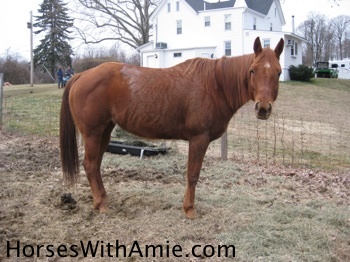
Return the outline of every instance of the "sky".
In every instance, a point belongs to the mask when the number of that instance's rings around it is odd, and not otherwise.
[[[33,11],[33,16],[38,15],[37,9],[38,10],[43,0],[0,0],[0,56],[4,56],[8,52],[12,54],[15,54],[29,61],[30,59],[30,31],[27,27],[27,22],[30,22],[30,11]],[[282,31],[291,32],[292,30],[292,15],[295,15],[295,27],[296,27],[308,18],[306,17],[310,11],[325,15],[330,19],[339,15],[350,15],[350,0],[338,0],[336,5],[333,0],[280,0],[286,23]],[[42,37],[34,34],[34,48],[39,44]],[[81,42],[78,40],[72,50],[76,51],[79,46],[81,51]],[[256,0],[260,2],[265,0]]]

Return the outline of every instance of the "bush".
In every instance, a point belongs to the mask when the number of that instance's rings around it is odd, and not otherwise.
[[[314,77],[314,70],[311,68],[305,65],[301,65],[301,63],[298,67],[291,65],[289,68],[289,72],[291,80],[296,81],[306,81],[304,82],[310,81],[310,79]]]
[[[8,52],[5,54],[0,56],[0,72],[4,74],[4,82],[8,82],[15,85],[24,84],[30,84],[30,63],[23,58],[18,55]],[[39,83],[52,83],[52,79],[47,73],[43,73],[40,69],[34,69],[34,83],[38,84]]]
[[[127,53],[119,48],[120,47],[116,46],[108,50],[103,49],[93,50],[87,49],[82,57],[76,57],[76,61],[73,64],[73,66],[75,73],[79,73],[97,66],[103,63],[108,62],[118,62],[131,64],[136,65],[140,65],[140,58],[138,52],[135,51]]]
[[[116,61],[111,58],[103,58],[105,59],[99,58],[84,58],[77,60],[73,65],[73,66],[75,73],[83,72],[84,71],[90,69],[99,65],[106,62],[110,62],[114,61],[115,62],[119,62],[117,61]]]

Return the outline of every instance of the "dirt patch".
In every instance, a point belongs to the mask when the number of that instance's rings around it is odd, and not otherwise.
[[[290,168],[275,166],[262,166],[257,163],[238,164],[233,160],[223,162],[209,154],[205,159],[197,189],[196,202],[199,218],[195,220],[185,219],[182,209],[182,201],[185,188],[186,154],[174,148],[168,154],[141,159],[127,155],[123,156],[106,153],[103,162],[103,178],[109,198],[109,213],[100,214],[91,209],[92,199],[90,189],[83,170],[78,184],[73,188],[67,188],[63,183],[61,171],[57,138],[6,136],[1,134],[0,145],[0,259],[17,261],[15,248],[10,250],[11,258],[7,257],[7,246],[21,246],[20,259],[31,261],[38,256],[39,260],[64,261],[68,258],[59,258],[57,248],[62,245],[70,249],[62,254],[70,256],[71,261],[108,260],[107,243],[125,245],[128,250],[138,243],[142,252],[146,252],[146,245],[159,245],[165,248],[181,245],[183,257],[177,258],[170,254],[170,258],[148,257],[147,261],[199,261],[215,247],[222,245],[235,245],[237,261],[261,260],[291,260],[344,261],[350,259],[350,219],[349,209],[350,197],[350,174]],[[90,252],[87,258],[83,258],[83,247],[79,244],[99,244],[95,259]],[[137,261],[142,260],[136,251],[125,261]],[[204,261],[222,261],[217,252],[211,257],[207,257]],[[31,254],[30,247],[34,247],[33,256],[26,258],[22,253]],[[50,245],[54,247],[55,257],[49,257],[52,253],[48,251]],[[191,252],[195,244],[201,246],[196,249],[195,257]],[[112,256],[116,259],[116,252],[113,248]],[[44,245],[37,254],[38,245]]]

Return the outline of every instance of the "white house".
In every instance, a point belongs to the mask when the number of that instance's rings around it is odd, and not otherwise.
[[[282,37],[285,41],[285,48],[280,60],[283,71],[279,80],[289,80],[288,69],[290,65],[298,65],[302,63],[302,57],[301,46],[304,39],[292,33],[282,32],[282,26],[286,24],[279,0],[223,0],[212,3],[201,0],[163,0],[156,9],[150,18],[153,25],[153,40],[139,47],[142,66],[160,68],[169,67],[191,58],[199,57],[214,58],[219,58],[223,56],[235,56],[252,53],[255,38],[259,36],[264,47],[270,46],[274,48]]]

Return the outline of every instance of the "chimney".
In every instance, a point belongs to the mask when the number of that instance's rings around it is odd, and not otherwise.
[[[293,35],[295,32],[295,28],[294,19],[294,15],[292,15],[292,31]]]

